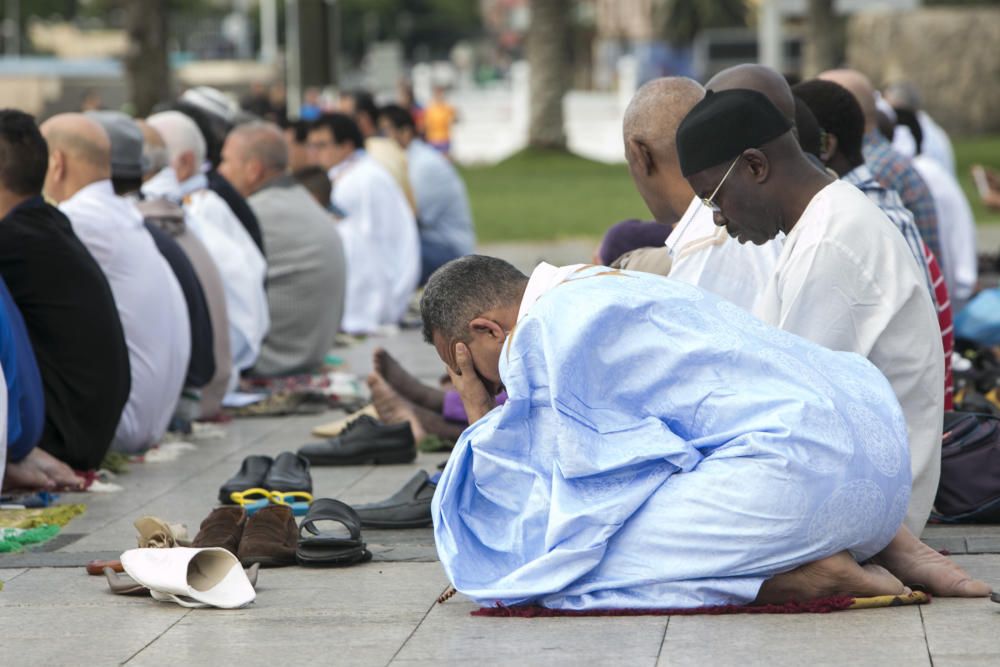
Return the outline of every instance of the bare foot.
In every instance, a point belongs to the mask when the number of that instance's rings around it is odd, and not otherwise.
[[[776,576],[766,581],[761,588],[755,601],[758,604],[777,604],[792,601],[806,601],[836,595],[848,595],[862,597],[885,595],[901,595],[909,592],[902,582],[883,568],[876,565],[860,566],[849,553],[845,551]]]
[[[35,447],[24,460],[29,461],[47,476],[54,481],[58,488],[70,490],[80,490],[83,486],[84,480],[77,475],[70,466],[39,447]]]
[[[421,426],[426,433],[434,435],[446,440],[456,442],[464,431],[468,426],[468,424],[461,424],[447,420],[440,414],[417,405],[412,405],[412,409]]]
[[[382,376],[375,372],[368,376],[367,383],[371,391],[373,403],[380,420],[388,424],[409,422],[416,442],[418,442],[426,436],[426,432],[416,415],[412,405],[398,394],[385,380]]]
[[[54,490],[57,483],[26,459],[18,462],[8,462],[2,481],[3,490],[23,490],[27,491],[46,490]]]
[[[415,404],[436,412],[440,412],[443,406],[444,392],[421,382],[415,377],[404,369],[398,361],[382,348],[377,348],[373,355],[373,362],[375,373],[379,374],[393,389],[406,399]]]
[[[945,597],[984,597],[991,595],[992,589],[987,583],[974,579],[952,560],[934,550],[922,542],[905,527],[902,527],[887,547],[873,559],[908,584],[925,586],[933,595]]]

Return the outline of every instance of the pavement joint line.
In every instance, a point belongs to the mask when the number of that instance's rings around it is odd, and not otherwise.
[[[919,604],[917,608],[920,618],[923,637],[927,654],[927,656],[930,667],[934,667],[934,661],[929,644],[929,640],[927,636],[927,630],[922,608]]]
[[[2,580],[2,583],[5,585],[13,581],[19,577],[27,573],[30,568],[24,568],[12,577],[11,578]]]
[[[445,587],[438,596],[433,599],[430,605],[420,620],[409,634],[386,664],[386,667],[390,667],[392,664],[419,629],[435,606],[439,604],[438,599],[450,588],[450,584],[445,586]]]
[[[666,616],[663,632],[657,654],[654,662],[654,666],[659,664],[660,659],[665,643],[670,621],[672,617]]]
[[[174,622],[136,652],[120,664],[125,666],[163,636],[184,619],[194,610],[191,609],[186,609],[184,613]]]

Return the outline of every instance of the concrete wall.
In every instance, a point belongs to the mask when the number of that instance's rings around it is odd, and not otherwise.
[[[867,74],[878,87],[899,80],[910,80],[919,88],[926,110],[951,133],[970,134],[1000,131],[1000,8],[961,8],[930,8],[907,12],[863,13],[852,16],[848,25],[847,56],[849,65]]]

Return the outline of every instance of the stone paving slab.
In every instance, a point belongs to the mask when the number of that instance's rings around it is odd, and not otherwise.
[[[66,495],[65,501],[87,503],[87,513],[71,522],[51,550],[0,556],[0,665],[207,665],[346,664],[350,665],[493,664],[543,665],[832,664],[1000,664],[1000,606],[984,600],[936,600],[929,606],[816,615],[510,619],[471,617],[474,604],[460,595],[439,606],[435,599],[448,587],[428,529],[365,531],[364,536],[375,556],[374,562],[343,569],[286,568],[261,571],[258,601],[246,610],[188,610],[148,599],[111,596],[102,577],[88,577],[80,567],[93,558],[114,557],[135,544],[133,519],[147,513],[186,523],[193,533],[215,503],[219,484],[233,474],[246,454],[276,454],[311,440],[309,429],[343,414],[335,411],[319,416],[237,420],[228,426],[225,438],[199,443],[199,450],[169,463],[135,465],[120,479],[122,493]],[[421,453],[413,464],[313,469],[316,494],[355,503],[375,501],[390,495],[419,469],[433,471],[446,455]],[[999,549],[1000,526],[930,526],[924,536],[930,544],[947,546],[974,575],[1000,584],[1000,556],[972,551]],[[431,348],[422,342],[417,331],[406,331],[392,338],[372,338],[337,352],[355,373],[367,373],[373,348],[383,345],[427,381],[436,381],[442,369]]]

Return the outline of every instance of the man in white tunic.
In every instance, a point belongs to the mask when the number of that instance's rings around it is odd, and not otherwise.
[[[119,451],[138,452],[156,444],[164,434],[181,392],[189,361],[191,341],[187,309],[181,289],[173,273],[144,226],[142,216],[130,201],[115,195],[111,181],[110,142],[102,127],[80,114],[60,114],[40,126],[50,148],[49,167],[45,184],[45,194],[58,203],[70,221],[74,231],[104,271],[116,302],[128,349],[131,372],[131,390],[111,447]]]
[[[167,198],[184,205],[187,226],[205,245],[217,265],[224,284],[230,330],[230,349],[236,370],[244,370],[253,366],[259,355],[263,340],[270,326],[269,313],[264,284],[267,266],[263,256],[246,229],[221,197],[209,189],[207,179],[200,167],[205,161],[205,142],[195,123],[182,113],[170,111],[154,114],[146,122],[163,136],[169,155],[170,165],[143,185],[143,194],[151,198]],[[233,384],[238,378],[238,373],[233,373]]]
[[[354,121],[346,115],[333,113],[322,116],[314,123],[307,140],[311,161],[327,170],[333,185],[331,204],[345,217],[337,224],[343,240],[349,268],[342,329],[350,333],[371,333],[381,326],[397,324],[403,316],[420,278],[420,244],[415,218],[400,188],[386,170],[371,158],[362,147],[364,141]]]
[[[939,476],[943,401],[943,354],[935,311],[921,274],[902,236],[880,209],[856,188],[816,168],[801,152],[787,120],[763,94],[749,90],[731,90],[710,94],[691,111],[678,129],[677,140],[682,169],[692,187],[713,211],[717,224],[725,225],[728,233],[744,242],[764,243],[784,231],[786,238],[777,268],[755,307],[755,314],[766,322],[832,349],[855,352],[866,357],[887,377],[903,409],[909,433],[913,488],[905,525],[918,535],[923,528],[935,498]]]
[[[710,212],[702,206],[681,174],[674,139],[677,127],[683,118],[704,95],[703,87],[693,80],[680,77],[668,77],[649,82],[637,91],[626,112],[623,126],[626,158],[636,186],[657,222],[668,224],[677,221],[667,240],[665,249],[642,250],[620,263],[623,268],[644,270],[636,260],[649,253],[669,253],[671,257],[670,277],[704,288],[749,311],[772,273],[780,251],[780,241],[776,239],[761,246],[740,244],[714,223]],[[788,92],[789,113],[794,117],[794,104]]]

